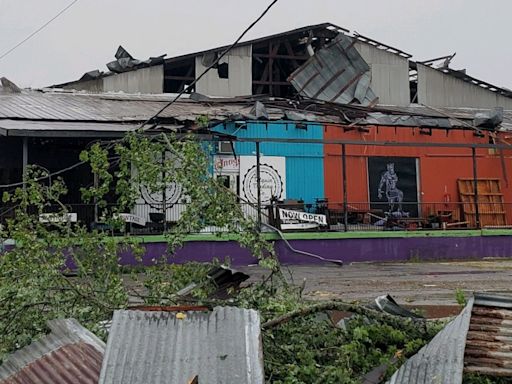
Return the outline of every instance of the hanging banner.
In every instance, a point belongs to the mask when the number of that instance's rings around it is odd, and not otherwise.
[[[260,156],[260,184],[261,202],[264,206],[270,204],[272,198],[282,200],[286,198],[286,157]],[[257,203],[258,199],[258,189],[256,163],[256,156],[240,156],[241,197],[252,203]]]
[[[316,223],[322,225],[327,225],[326,215],[318,214],[314,214],[306,212],[292,210],[288,210],[279,208],[279,215],[281,222],[285,223],[292,221],[300,221],[305,222]]]

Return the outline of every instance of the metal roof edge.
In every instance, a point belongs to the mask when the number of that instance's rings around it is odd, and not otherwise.
[[[3,363],[0,367],[0,380],[3,380],[15,374],[19,371],[48,354],[61,348],[69,344],[73,344],[81,341],[92,346],[99,352],[103,353],[105,349],[105,343],[81,325],[74,319],[71,318],[67,319],[61,319],[53,320],[48,322],[51,332],[34,341],[30,344],[12,353]]]

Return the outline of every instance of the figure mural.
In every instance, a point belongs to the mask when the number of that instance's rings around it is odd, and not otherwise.
[[[373,156],[368,158],[368,181],[370,204],[371,209],[381,211],[381,216],[397,218],[417,217],[419,196],[418,185],[418,172],[417,159],[412,157],[387,157]]]
[[[386,164],[386,171],[381,174],[380,181],[378,187],[378,197],[380,201],[385,195],[387,200],[389,209],[387,213],[396,217],[401,217],[408,216],[408,213],[403,211],[402,201],[403,203],[404,194],[402,190],[398,189],[397,185],[398,183],[398,176],[395,170],[395,164],[391,162]]]

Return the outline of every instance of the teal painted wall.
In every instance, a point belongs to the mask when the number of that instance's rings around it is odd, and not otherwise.
[[[262,156],[277,156],[286,157],[286,195],[288,199],[301,199],[308,203],[313,203],[315,199],[324,197],[324,163],[323,159],[324,153],[322,144],[262,143],[261,143],[260,150]],[[244,125],[229,123],[225,126],[221,124],[213,129],[218,132],[230,134],[242,138],[277,138],[310,139],[323,139],[323,126],[319,124],[308,124],[298,128],[294,122],[250,122]],[[235,151],[238,156],[255,156],[255,143],[235,143]]]

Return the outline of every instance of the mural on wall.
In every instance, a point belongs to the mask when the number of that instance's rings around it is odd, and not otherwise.
[[[260,179],[261,201],[264,206],[270,204],[272,198],[276,198],[282,200],[286,198],[286,157],[260,156]],[[256,156],[240,156],[241,197],[252,203],[257,203],[258,197],[257,181]]]
[[[159,191],[150,191],[146,186],[138,185],[139,195],[132,213],[151,222],[150,213],[158,213],[163,214],[163,210],[165,206],[165,219],[169,222],[174,222],[178,220],[184,207],[181,203],[186,202],[186,196],[184,193],[182,185],[178,183],[171,182],[166,185],[166,188]],[[133,166],[132,171],[132,176],[136,181],[137,177],[137,171]],[[166,157],[170,158],[170,153],[166,153]],[[157,157],[156,161],[160,161],[161,157]]]
[[[417,159],[404,157],[368,157],[369,195],[372,209],[380,209],[388,215],[400,218],[403,217],[418,217],[418,194],[417,171]]]

